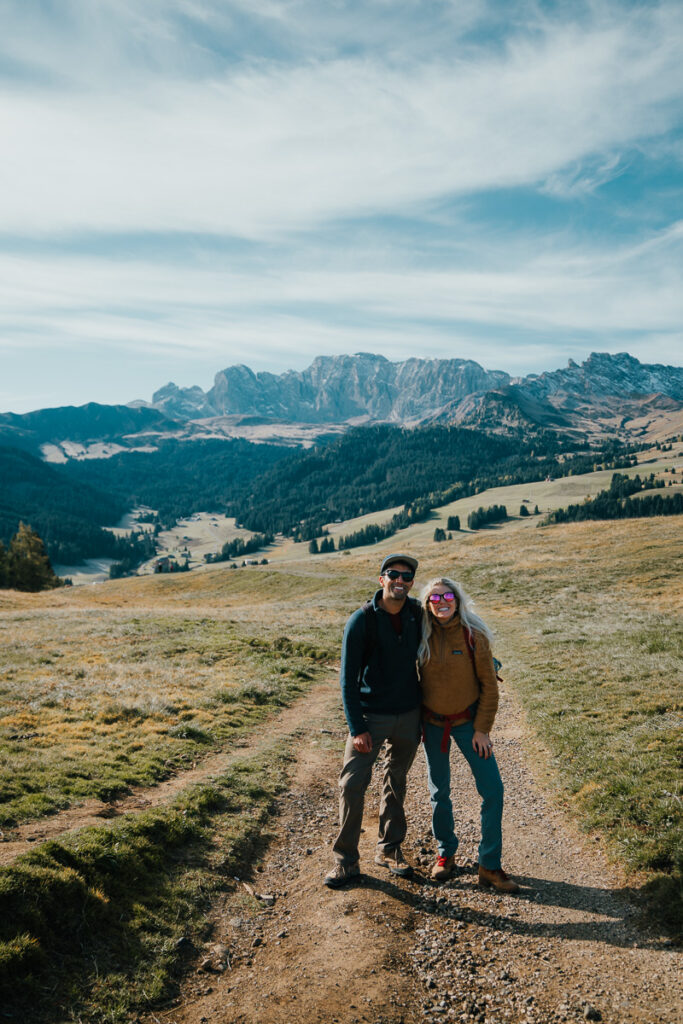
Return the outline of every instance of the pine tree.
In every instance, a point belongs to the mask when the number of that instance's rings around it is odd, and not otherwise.
[[[319,549],[317,539],[313,538],[310,542],[308,547],[309,553],[314,554],[319,553]]]
[[[59,586],[59,579],[54,573],[41,538],[27,525],[20,521],[17,532],[10,542],[8,555],[9,585],[19,590],[32,592]]]

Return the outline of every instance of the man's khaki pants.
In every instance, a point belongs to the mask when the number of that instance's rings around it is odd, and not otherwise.
[[[387,755],[379,814],[378,851],[388,853],[397,849],[405,838],[407,828],[403,804],[405,798],[407,774],[413,762],[420,738],[420,707],[398,715],[364,714],[368,729],[372,738],[372,750],[366,754],[355,751],[351,736],[347,739],[343,766],[339,781],[340,791],[339,815],[340,819],[340,832],[332,850],[336,860],[345,865],[355,864],[359,859],[358,847],[362,824],[365,793],[371,779],[373,765],[385,741],[387,746]]]

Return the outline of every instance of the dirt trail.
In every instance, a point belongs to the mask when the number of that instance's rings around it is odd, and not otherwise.
[[[319,685],[304,699],[270,717],[246,738],[233,741],[229,750],[225,749],[202,760],[193,766],[152,787],[134,787],[129,794],[120,799],[104,802],[98,799],[89,799],[46,818],[25,823],[12,829],[9,837],[0,843],[0,865],[6,865],[38,844],[90,826],[102,826],[106,821],[127,814],[138,812],[172,801],[180,791],[190,785],[204,782],[221,773],[237,759],[259,751],[270,745],[275,739],[289,735],[301,726],[302,716],[317,715],[321,709],[328,707],[333,693],[337,691],[336,680],[329,679],[326,683]]]
[[[503,692],[494,741],[506,789],[504,866],[525,888],[519,896],[502,896],[478,889],[475,870],[479,807],[472,780],[461,758],[453,756],[453,789],[460,840],[458,876],[443,886],[431,882],[428,873],[434,857],[424,763],[421,750],[410,775],[407,808],[410,828],[404,851],[417,870],[413,881],[396,879],[373,863],[380,765],[368,795],[361,851],[363,877],[345,890],[327,891],[321,880],[331,864],[330,847],[336,832],[337,779],[344,736],[339,723],[339,692],[332,678],[238,744],[155,787],[136,789],[130,796],[107,805],[95,800],[16,830],[16,839],[0,844],[0,863],[7,863],[40,841],[169,801],[185,786],[210,779],[238,758],[265,748],[278,738],[296,736],[298,760],[291,790],[280,799],[276,838],[261,864],[214,907],[212,939],[194,962],[177,1006],[145,1016],[145,1024],[403,1024],[427,1020],[513,1024],[552,1024],[600,1019],[607,1024],[672,1024],[683,1019],[680,991],[683,955],[660,936],[640,929],[618,872],[607,864],[596,841],[584,836],[548,801],[533,775],[544,772],[544,755],[526,756],[536,745],[512,696]],[[247,889],[274,897],[274,904],[253,897]]]
[[[467,769],[453,757],[453,792],[458,795],[460,825],[459,875],[444,886],[430,882],[429,871],[434,856],[423,757],[420,751],[410,777],[407,805],[410,829],[404,852],[418,869],[412,881],[395,879],[373,863],[378,795],[377,775],[369,793],[361,854],[364,877],[344,891],[329,891],[322,885],[336,828],[336,783],[343,739],[341,728],[331,737],[320,731],[332,720],[337,694],[333,689],[317,691],[306,717],[310,724],[308,740],[300,740],[298,767],[291,791],[280,800],[278,837],[247,881],[256,892],[276,899],[272,908],[250,896],[242,881],[214,907],[212,940],[202,951],[175,1007],[144,1017],[145,1024],[314,1024],[415,1024],[419,1021],[477,1021],[483,1024],[546,1024],[600,1019],[608,1024],[671,1024],[682,1019],[680,992],[682,954],[658,935],[641,931],[617,872],[608,866],[596,841],[582,835],[545,798],[524,752],[533,744],[516,704],[504,693],[494,738],[506,790],[504,865],[525,887],[520,896],[502,896],[478,889],[473,871],[478,837],[478,801]]]

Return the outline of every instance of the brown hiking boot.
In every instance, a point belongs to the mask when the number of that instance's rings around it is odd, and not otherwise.
[[[520,891],[520,887],[515,881],[511,879],[503,869],[490,870],[479,865],[478,870],[478,881],[480,886],[485,887],[493,886],[497,890],[504,893],[516,893]]]
[[[386,852],[378,851],[374,859],[375,864],[388,868],[390,872],[400,877],[412,878],[413,872],[413,868],[405,860],[400,848]]]
[[[455,866],[455,855],[447,856],[439,855],[431,870],[431,878],[438,881],[444,881],[449,879],[453,874]]]
[[[343,887],[354,878],[360,876],[360,871],[358,862],[350,865],[345,865],[341,863],[337,863],[333,869],[324,877],[324,884],[328,887],[335,889]]]

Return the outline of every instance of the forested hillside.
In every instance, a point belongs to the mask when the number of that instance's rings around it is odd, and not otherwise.
[[[122,453],[109,459],[72,461],[64,465],[47,464],[25,451],[15,448],[0,448],[0,479],[2,483],[0,502],[0,539],[7,543],[23,520],[41,536],[52,561],[61,564],[76,564],[89,557],[129,558],[132,540],[117,537],[104,527],[112,527],[134,506],[144,504],[158,510],[162,524],[172,524],[180,517],[200,510],[225,509],[230,499],[255,476],[283,457],[293,457],[291,448],[269,445],[254,445],[242,440],[228,441],[168,442],[157,451],[148,453]]]
[[[121,548],[125,542],[102,527],[114,526],[126,511],[143,504],[158,511],[161,526],[171,526],[177,519],[200,511],[219,511],[235,516],[242,526],[262,534],[286,533],[305,540],[320,536],[326,523],[392,507],[418,503],[422,519],[434,507],[489,487],[590,471],[598,465],[620,468],[631,462],[620,445],[611,444],[599,450],[573,446],[549,432],[525,440],[461,428],[436,426],[412,429],[383,425],[357,428],[326,445],[305,451],[279,445],[255,444],[242,440],[167,441],[154,452],[124,452],[107,459],[89,459],[52,466],[17,448],[0,448],[0,478],[4,484],[0,501],[0,538],[7,542],[23,519],[42,536],[51,559],[58,564],[75,564],[88,557],[106,556],[121,560],[136,553]],[[406,516],[417,517],[414,508]]]
[[[117,556],[116,538],[101,527],[114,525],[126,511],[126,503],[107,490],[69,479],[64,473],[62,467],[49,465],[25,451],[13,448],[0,447],[0,479],[2,483],[0,502],[0,539],[7,544],[18,529],[21,521],[31,526],[41,537],[52,561],[60,563],[72,563],[91,556]]]
[[[178,426],[157,409],[139,408],[117,405],[112,406],[95,403],[89,403],[82,406],[71,406],[41,409],[24,414],[0,413],[0,443],[30,451],[39,456],[41,444],[61,441],[67,438],[73,442],[115,441],[126,444],[125,436],[143,431],[158,430],[168,431]]]
[[[158,511],[162,524],[171,525],[179,518],[200,511],[224,511],[230,502],[255,478],[281,460],[288,462],[298,459],[298,453],[293,453],[291,447],[266,444],[254,444],[241,439],[227,440],[201,440],[182,443],[173,440],[162,444],[157,451],[122,453],[105,460],[72,461],[63,467],[64,474],[71,480],[110,490],[126,508],[144,504]]]
[[[320,534],[325,523],[427,498],[433,506],[499,483],[541,479],[547,475],[564,475],[575,464],[578,472],[593,468],[596,458],[614,457],[616,449],[580,454],[575,463],[564,450],[565,446],[552,433],[526,441],[461,428],[441,426],[410,429],[391,426],[358,427],[330,445],[300,454],[297,459],[284,461],[254,481],[253,485],[231,507],[231,512],[244,527],[263,532],[293,532],[305,541]]]

